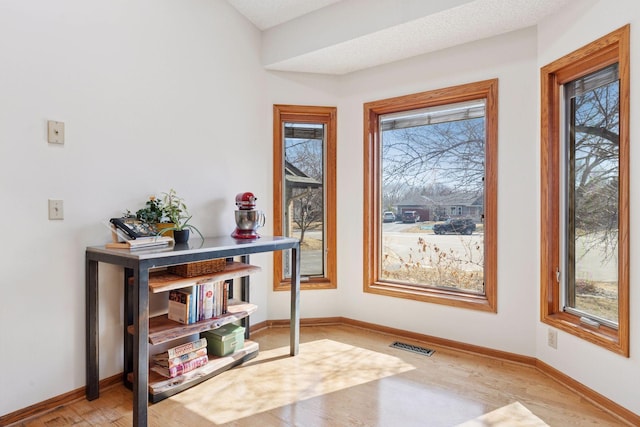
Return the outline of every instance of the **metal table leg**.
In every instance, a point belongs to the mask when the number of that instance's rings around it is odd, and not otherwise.
[[[134,401],[133,404],[133,423],[134,427],[140,427],[147,426],[148,398],[148,344],[149,298],[148,268],[140,268],[138,271],[134,270],[133,301],[134,316],[133,321],[134,328],[133,347],[133,371],[134,375],[133,388]]]
[[[290,291],[291,301],[290,326],[290,355],[294,356],[298,354],[299,348],[300,318],[299,308],[300,288],[300,252],[299,246],[291,249],[291,259],[292,263],[291,270],[291,287]]]
[[[99,398],[99,352],[98,329],[98,262],[90,259],[86,257],[85,273],[86,275],[85,289],[86,295],[86,390],[86,397],[89,401]]]

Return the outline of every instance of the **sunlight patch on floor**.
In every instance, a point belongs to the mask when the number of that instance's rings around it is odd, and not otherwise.
[[[411,370],[416,368],[396,357],[326,339],[301,344],[299,355],[289,358],[289,346],[260,352],[257,358],[242,366],[226,372],[191,389],[170,398],[206,419],[217,424],[226,423],[303,400],[355,386]]]
[[[459,425],[458,427],[485,427],[489,426],[494,427],[550,427],[536,416],[523,405],[518,402],[513,403],[505,406],[483,415],[479,417]]]

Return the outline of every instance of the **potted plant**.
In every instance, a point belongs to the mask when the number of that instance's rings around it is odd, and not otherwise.
[[[161,234],[164,234],[170,231],[173,231],[175,243],[185,243],[189,238],[189,234],[190,230],[197,232],[204,241],[204,238],[201,232],[193,225],[188,223],[192,217],[188,212],[187,207],[183,199],[179,197],[174,189],[172,189],[168,192],[163,194],[163,199],[162,201],[165,214],[173,226],[162,230]]]
[[[154,196],[150,196],[146,203],[144,208],[139,209],[136,213],[135,217],[152,228],[156,233],[160,234],[165,229],[170,228],[173,226],[167,218],[163,201]],[[170,236],[173,237],[173,233],[169,232]]]
[[[139,209],[136,213],[136,218],[143,222],[149,224],[153,224],[160,223],[164,216],[164,210],[163,205],[161,200],[157,200],[155,196],[150,196],[146,203],[144,208]]]

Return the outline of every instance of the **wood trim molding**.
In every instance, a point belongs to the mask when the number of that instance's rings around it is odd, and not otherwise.
[[[531,357],[475,345],[433,336],[408,331],[360,321],[346,318],[342,318],[342,324],[360,328],[398,337],[402,337],[443,347],[456,350],[490,357],[535,367],[536,359]]]
[[[84,399],[85,395],[86,387],[82,387],[66,393],[65,393],[16,411],[0,416],[0,426],[9,426],[18,422],[22,423],[33,417],[42,415],[59,407],[80,399]],[[104,379],[99,382],[99,389],[104,390],[108,388],[122,383],[124,374],[120,373]]]
[[[537,359],[535,366],[538,370],[579,395],[605,411],[618,418],[623,422],[628,423],[633,426],[640,426],[640,416],[632,412],[604,396],[587,387],[569,376],[547,364]]]

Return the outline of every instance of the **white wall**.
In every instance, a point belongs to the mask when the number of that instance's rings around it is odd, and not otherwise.
[[[632,411],[640,415],[640,402],[635,379],[640,378],[640,331],[637,327],[640,323],[640,296],[636,286],[640,272],[637,263],[630,262],[630,358],[620,356],[558,330],[558,349],[554,350],[546,345],[548,326],[538,322],[536,338],[538,359],[552,366]],[[538,42],[538,68],[543,66],[627,24],[631,23],[631,90],[630,165],[640,164],[640,151],[636,149],[640,136],[640,129],[634,125],[640,94],[636,71],[640,68],[640,58],[634,54],[640,44],[640,34],[637,29],[640,22],[640,8],[635,0],[599,1],[592,0],[585,2],[572,2],[563,15],[552,16],[540,24]],[[635,213],[640,208],[637,189],[640,184],[640,171],[632,166],[630,173],[630,214],[631,220],[630,233],[630,244],[631,260],[637,259],[640,239],[640,230],[634,224]]]
[[[266,105],[265,74],[259,62],[260,33],[224,1],[198,0],[102,0],[0,0],[0,193],[5,221],[0,278],[3,305],[0,309],[0,416],[79,388],[85,385],[84,341],[85,337],[84,247],[106,243],[111,235],[102,223],[127,209],[138,210],[149,196],[174,188],[187,200],[195,224],[206,235],[228,234],[233,230],[234,194],[243,191],[255,191],[262,209],[271,209],[271,119],[262,106]],[[122,371],[121,348],[121,271],[101,266],[100,304],[101,376],[106,377]],[[262,307],[266,304],[271,257],[256,254],[251,260],[267,268],[255,277],[252,296]],[[63,147],[46,144],[46,120],[65,121],[67,142]],[[46,200],[51,198],[64,200],[65,220],[48,221]],[[254,315],[253,322],[266,319],[266,308]]]

